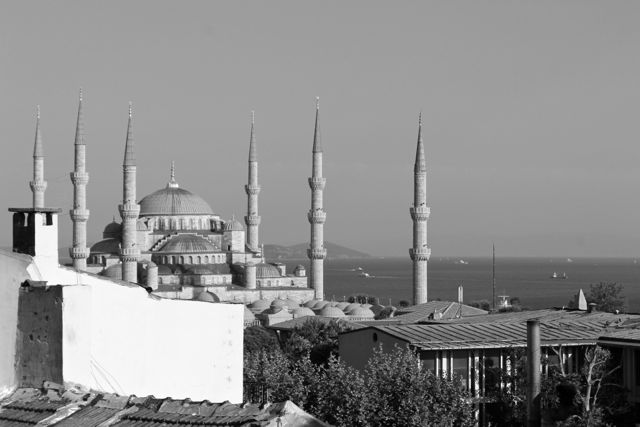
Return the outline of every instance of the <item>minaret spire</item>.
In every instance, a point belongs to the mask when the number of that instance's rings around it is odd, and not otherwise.
[[[311,236],[310,247],[307,252],[311,264],[310,269],[310,287],[314,289],[316,299],[324,299],[324,294],[323,288],[324,262],[326,255],[326,249],[324,246],[323,226],[326,219],[326,214],[323,208],[323,191],[327,180],[323,176],[322,166],[323,156],[323,151],[321,143],[319,123],[319,98],[316,98],[316,110],[314,136],[312,154],[312,177],[309,178],[309,185],[311,189],[311,208],[308,214],[308,219],[311,225]]]
[[[83,99],[82,89],[80,89],[77,122],[76,127],[74,147],[74,171],[70,173],[71,181],[74,187],[74,192],[73,209],[69,210],[73,226],[73,246],[69,249],[70,255],[73,260],[73,266],[79,270],[86,270],[86,260],[89,255],[89,249],[87,248],[86,229],[86,223],[89,217],[90,212],[86,207],[86,186],[89,180],[89,175],[86,171],[86,150],[82,107]]]
[[[259,226],[262,218],[258,215],[258,197],[261,188],[258,182],[258,172],[257,147],[255,133],[255,114],[252,110],[251,117],[250,142],[248,162],[248,182],[245,186],[245,190],[247,195],[247,214],[244,219],[247,226],[246,241],[247,247],[252,251],[257,252],[259,249]]]
[[[122,274],[123,280],[131,282],[137,282],[137,261],[140,255],[139,249],[136,240],[136,224],[140,208],[136,201],[136,162],[134,149],[132,107],[132,103],[129,103],[129,115],[124,159],[123,164],[123,201],[119,208],[122,219],[122,239],[121,243],[120,256],[122,263]]]
[[[426,164],[422,134],[422,113],[420,113],[418,127],[418,137],[415,162],[414,167],[414,200],[413,205],[410,209],[411,217],[413,221],[413,246],[410,250],[410,256],[413,262],[413,301],[415,305],[427,302],[427,267],[431,252],[427,245],[427,221],[430,215],[430,208],[426,206],[427,200]]]
[[[38,104],[37,108],[36,127],[34,147],[33,158],[33,179],[30,183],[30,187],[33,194],[33,208],[44,208],[45,203],[44,200],[44,194],[47,187],[47,183],[44,179],[44,152],[40,127],[40,107]]]

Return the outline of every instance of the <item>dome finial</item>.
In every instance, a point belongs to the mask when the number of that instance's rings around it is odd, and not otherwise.
[[[40,117],[40,105],[37,105],[37,118],[39,121]]]
[[[129,101],[129,118],[132,118],[132,103],[133,102]]]
[[[83,99],[83,90],[81,86],[79,89],[79,101],[81,102]]]
[[[170,180],[168,184],[167,183],[167,188],[178,188],[179,186],[175,179],[175,162],[171,160],[170,176]]]

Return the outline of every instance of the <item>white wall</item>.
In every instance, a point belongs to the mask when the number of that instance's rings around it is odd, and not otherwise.
[[[37,269],[28,276],[36,280],[47,280],[50,285],[63,284],[63,376],[66,383],[77,383],[100,391],[147,396],[185,398],[221,402],[226,400],[236,403],[242,402],[243,330],[243,305],[217,304],[193,301],[168,300],[149,295],[143,288],[58,266],[48,261],[42,262],[35,258]],[[10,358],[12,373],[15,354],[15,348],[11,357],[1,359],[4,367]],[[16,312],[18,287],[12,282],[10,289],[15,288]],[[12,345],[15,347],[15,328],[9,325],[13,335]],[[11,341],[8,336],[0,335],[3,344]],[[16,381],[8,377],[1,385]],[[21,277],[18,273],[12,272],[12,276]]]
[[[243,307],[239,305],[170,300],[151,297],[144,291],[110,284],[90,283],[86,286],[70,286],[64,288],[63,335],[63,374],[66,381],[79,383],[96,389],[123,394],[149,395],[200,400],[242,402],[242,383]]]

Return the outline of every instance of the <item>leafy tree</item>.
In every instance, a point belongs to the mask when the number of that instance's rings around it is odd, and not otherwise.
[[[338,355],[338,334],[349,329],[345,323],[341,323],[333,320],[327,324],[315,318],[311,317],[301,325],[295,328],[288,339],[283,344],[283,351],[290,357],[295,360],[299,360],[308,356],[313,363],[318,364],[322,364],[327,363],[330,357]]]
[[[506,370],[491,366],[485,366],[485,396],[492,402],[485,405],[488,420],[491,424],[499,427],[522,426],[526,425],[526,358],[524,349],[513,349],[507,356],[512,368]]]
[[[601,283],[591,285],[589,294],[586,297],[588,303],[596,303],[596,310],[613,313],[617,311],[624,312],[626,308],[625,298],[623,294],[623,286],[614,282],[599,282]]]
[[[406,300],[402,300],[398,302],[399,307],[404,308],[409,307],[411,305],[409,301]]]
[[[370,426],[400,426],[404,427],[434,425],[453,425],[466,426],[475,424],[471,407],[466,400],[470,398],[459,381],[440,378],[431,371],[423,368],[416,353],[410,349],[396,347],[393,351],[386,353],[380,348],[376,349],[365,369],[365,382],[371,403],[369,420]]]
[[[385,308],[381,310],[379,314],[374,318],[377,320],[386,319],[391,317],[395,310],[394,311],[393,307],[385,307]]]
[[[369,426],[369,406],[375,403],[369,401],[369,395],[364,378],[359,371],[346,365],[337,358],[331,357],[325,367],[319,370],[320,375],[317,379],[313,400],[309,402],[308,410],[320,419],[332,425],[339,426]]]
[[[272,331],[262,326],[250,326],[244,330],[244,353],[251,353],[256,352],[262,349],[270,350],[277,349],[279,345],[277,339]]]

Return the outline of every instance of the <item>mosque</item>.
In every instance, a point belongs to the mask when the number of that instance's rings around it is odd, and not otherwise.
[[[121,222],[115,220],[105,226],[102,240],[87,248],[86,228],[90,213],[86,206],[86,195],[89,176],[86,170],[86,151],[81,92],[79,102],[74,148],[75,154],[74,170],[71,175],[74,191],[73,208],[70,212],[73,228],[73,246],[69,249],[74,268],[114,279],[141,284],[155,295],[175,299],[193,299],[212,302],[228,301],[248,303],[261,299],[287,299],[300,302],[323,298],[323,261],[326,256],[323,238],[324,211],[322,207],[322,196],[325,180],[322,176],[322,158],[317,105],[313,146],[313,173],[309,181],[312,192],[312,207],[308,215],[311,226],[311,244],[308,250],[311,266],[308,277],[306,268],[300,264],[289,272],[284,264],[266,262],[263,246],[259,242],[259,227],[262,219],[258,214],[258,198],[259,192],[257,147],[252,114],[249,148],[247,193],[247,212],[243,224],[236,218],[224,219],[214,212],[207,201],[177,184],[173,162],[168,183],[162,188],[138,200],[136,196],[136,159],[133,132],[133,112],[130,104],[123,167],[123,199],[119,208]],[[30,183],[35,207],[44,206],[44,193],[46,189],[44,178],[44,153],[38,113],[34,151],[34,180]]]
[[[212,302],[235,302],[249,304],[259,301],[289,301],[290,305],[324,300],[323,280],[325,252],[323,232],[326,215],[323,206],[323,196],[326,180],[323,175],[323,151],[320,134],[318,101],[316,105],[312,155],[312,173],[308,181],[311,192],[311,208],[306,216],[310,224],[309,271],[299,264],[289,273],[283,263],[267,263],[259,237],[260,218],[258,211],[258,198],[261,188],[258,181],[258,159],[254,115],[251,120],[248,162],[248,180],[245,186],[247,209],[243,224],[235,218],[224,219],[214,212],[207,201],[177,184],[173,162],[168,182],[164,187],[138,200],[136,190],[136,158],[133,131],[133,112],[130,104],[123,165],[123,197],[119,209],[121,222],[113,221],[105,226],[102,240],[88,247],[85,233],[90,211],[86,207],[87,185],[90,179],[86,169],[86,151],[81,92],[79,101],[74,148],[74,170],[70,175],[74,190],[73,207],[69,213],[73,224],[73,244],[70,251],[74,269],[144,286],[155,295],[172,299],[196,300]],[[427,222],[431,210],[427,206],[426,165],[422,135],[422,121],[420,117],[414,173],[414,199],[410,212],[413,223],[413,247],[409,250],[413,265],[413,303],[420,304],[427,302],[427,266],[431,251],[427,245]],[[33,160],[33,179],[30,183],[34,208],[44,207],[44,194],[47,184],[44,178],[44,153],[38,112]]]

